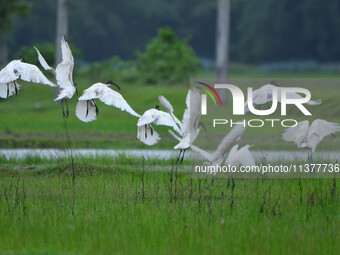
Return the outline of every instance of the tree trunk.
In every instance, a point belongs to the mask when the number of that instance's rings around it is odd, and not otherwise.
[[[230,0],[217,0],[217,20],[216,43],[216,74],[217,80],[226,80],[228,77],[229,55],[229,40],[230,18]],[[227,99],[227,93],[223,92],[225,93],[221,93],[221,98],[224,103]]]
[[[217,0],[217,28],[216,51],[216,66],[217,78],[227,78],[228,74],[229,50],[229,39],[230,17],[230,0]]]
[[[60,44],[62,37],[65,36],[67,37],[68,33],[68,15],[67,0],[57,0],[57,14],[56,33],[56,54],[55,58],[56,62],[56,65],[60,63],[62,60],[62,58]]]
[[[56,45],[55,66],[57,66],[62,60],[62,56],[60,44],[62,37],[65,36],[67,37],[68,33],[68,10],[67,1],[69,0],[57,0],[57,12],[56,33]],[[55,91],[55,95],[58,95],[59,91],[59,87],[56,87]]]
[[[0,43],[1,59],[1,66],[3,67],[7,65],[8,61],[7,47],[5,39],[4,32],[0,31]]]

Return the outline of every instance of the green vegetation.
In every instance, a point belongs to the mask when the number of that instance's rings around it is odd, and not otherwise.
[[[163,28],[158,30],[158,36],[151,41],[146,47],[146,53],[137,53],[137,69],[142,83],[151,84],[157,84],[164,83],[168,84],[182,82],[188,80],[198,69],[200,65],[200,61],[196,57],[192,48],[189,46],[187,41],[181,41],[171,28]]]
[[[5,100],[0,100],[0,148],[67,148],[66,135],[66,129],[71,138],[74,148],[111,148],[116,149],[139,148],[150,148],[138,141],[136,137],[137,129],[137,118],[119,110],[98,102],[100,112],[97,120],[90,123],[81,122],[74,114],[77,98],[76,96],[69,101],[70,115],[68,119],[63,119],[60,103],[53,103],[53,90],[49,87],[35,84],[29,85],[25,84],[18,95]],[[185,100],[188,86],[149,86],[137,84],[118,83],[122,88],[120,92],[130,105],[140,114],[147,110],[155,107],[158,102],[157,95],[161,94],[168,98],[173,105],[177,116],[181,119],[185,106]],[[255,150],[271,149],[288,150],[297,149],[295,144],[281,141],[281,135],[284,128],[271,128],[267,126],[261,129],[251,128],[247,129],[240,143],[256,144]],[[307,88],[311,90],[313,99],[322,99],[323,103],[316,107],[310,106],[306,107],[313,113],[313,119],[320,118],[339,123],[338,117],[340,113],[337,104],[337,94],[332,93],[336,87],[317,83]],[[211,118],[201,117],[207,128],[207,133],[202,132],[197,144],[205,148],[209,145],[214,147],[218,142],[231,128],[223,126],[216,129],[211,128]],[[166,127],[156,126],[157,131],[162,135],[162,140],[151,149],[171,149],[177,142],[169,135]],[[332,137],[328,137],[318,146],[318,150],[337,150],[340,146],[340,140],[333,141]],[[79,94],[93,83],[83,79],[82,75],[77,75],[74,79],[78,84]],[[289,118],[293,117],[298,120],[306,119],[297,110],[288,108]],[[253,86],[256,87],[273,78],[286,75],[290,78],[289,74],[274,74],[268,79],[264,79]],[[222,109],[225,114],[221,116],[227,119],[231,118],[230,106]],[[100,81],[104,82],[110,79],[115,81],[115,77],[108,73]],[[248,77],[244,74],[234,74],[234,78]],[[277,114],[274,114],[270,118],[283,118]],[[319,74],[318,76],[333,77],[328,74]],[[248,115],[247,118],[255,118]],[[212,138],[217,139],[212,142]],[[208,103],[212,103],[211,99]]]
[[[339,182],[334,179],[282,179],[274,180],[262,178],[247,180],[216,179],[212,189],[210,179],[206,185],[204,179],[191,178],[189,174],[171,166],[171,162],[164,162],[155,160],[127,159],[123,156],[116,159],[75,159],[74,164],[68,159],[60,159],[51,161],[31,158],[20,161],[3,161],[0,174],[0,254],[7,254],[189,254],[283,254],[338,254],[340,249],[339,194]]]

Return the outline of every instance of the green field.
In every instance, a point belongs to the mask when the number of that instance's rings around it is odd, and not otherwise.
[[[184,165],[175,166],[175,158],[167,160],[132,158],[121,155],[116,158],[105,157],[89,158],[79,157],[44,159],[35,156],[9,160],[0,154],[0,254],[201,254],[340,254],[339,179],[268,179],[261,177],[253,179],[215,179],[213,187],[210,180],[193,178],[188,171],[189,159],[184,160]],[[63,120],[60,103],[53,103],[53,89],[39,85],[24,85],[18,96],[0,101],[0,148],[70,148],[78,148],[147,149],[151,148],[136,140],[137,118],[98,102],[100,113],[97,120],[91,123],[82,123],[74,114],[77,97],[69,101],[70,117]],[[182,118],[188,86],[149,86],[120,84],[122,94],[132,107],[140,114],[158,104],[157,95],[161,94],[167,97],[174,106],[176,116]],[[281,141],[282,128],[247,128],[239,144],[255,144],[254,150],[296,150],[296,144]],[[313,110],[313,118],[322,118],[339,123],[338,92],[325,86],[313,86],[311,91],[325,102]],[[203,148],[214,148],[230,128],[220,127],[214,130],[206,122],[207,133],[203,132],[197,142]],[[152,149],[170,149],[177,143],[168,133],[166,127],[156,127],[163,139]],[[317,150],[329,151],[340,150],[340,141],[328,136],[319,146]],[[295,110],[289,110],[289,115],[299,120],[305,119]],[[79,92],[91,85],[80,80]],[[305,77],[306,74],[295,74],[295,77]],[[279,77],[278,73],[266,78]],[[323,74],[324,78],[336,75]],[[243,78],[245,74],[234,75]],[[226,118],[231,114],[227,109]],[[67,134],[71,139],[69,144]]]
[[[339,181],[334,179],[263,179],[237,180],[216,179],[212,188],[210,178],[205,185],[205,179],[191,178],[189,173],[182,173],[182,167],[175,168],[170,161],[145,161],[121,157],[114,160],[106,158],[90,159],[75,159],[74,164],[69,159],[49,160],[42,160],[38,158],[28,158],[24,160],[3,160],[0,182],[0,254],[189,254],[339,254],[340,249],[339,190]]]
[[[62,119],[61,103],[53,103],[53,88],[41,85],[25,85],[17,97],[14,96],[5,100],[0,100],[0,148],[66,148],[66,130],[69,134],[75,148],[111,148],[115,149],[140,148],[150,148],[136,139],[137,127],[136,128],[137,118],[119,110],[99,102],[99,115],[96,121],[89,123],[82,123],[74,114],[77,101],[76,95],[69,102],[70,114],[69,119]],[[130,105],[140,114],[158,104],[157,95],[161,94],[168,98],[173,105],[177,116],[181,119],[185,106],[185,99],[189,85],[172,85],[150,86],[135,84],[121,84],[121,93]],[[245,143],[255,144],[257,149],[297,149],[293,143],[283,143],[280,138],[284,128],[262,128],[260,129],[248,129],[243,136]],[[316,107],[308,107],[313,113],[313,118],[321,118],[331,121],[339,122],[340,110],[337,106],[338,96],[333,89],[329,89],[322,84],[312,86],[313,99],[322,99],[324,103]],[[287,74],[234,74],[232,78],[256,77],[265,77],[269,81],[274,77],[293,78],[336,78],[338,74],[307,74],[303,73]],[[167,128],[158,126],[157,131],[162,135],[162,141],[152,148],[158,149],[171,149],[176,143],[168,133]],[[320,144],[318,150],[332,150],[340,147],[340,141],[332,142],[332,138],[327,138],[325,143]],[[81,79],[77,79],[80,93],[92,84]],[[210,123],[204,123],[208,129],[207,134],[202,134],[203,143],[206,135],[210,141],[213,130]],[[305,117],[300,115],[296,111],[291,111],[290,116],[302,121]],[[231,129],[221,129],[216,137],[216,141]],[[281,117],[274,113],[273,118]],[[202,74],[203,78],[211,75]],[[255,116],[247,116],[250,118]]]

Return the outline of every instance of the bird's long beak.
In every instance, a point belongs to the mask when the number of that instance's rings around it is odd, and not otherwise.
[[[78,90],[76,86],[76,95],[78,95]]]
[[[112,84],[114,85],[120,90],[121,90],[118,84],[114,83]]]
[[[207,129],[206,128],[202,122],[200,122],[200,126],[205,130],[205,133],[207,133]]]

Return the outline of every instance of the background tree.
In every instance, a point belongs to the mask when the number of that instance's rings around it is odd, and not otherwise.
[[[1,0],[0,7],[0,38],[1,60],[1,64],[3,65],[7,64],[7,52],[6,37],[6,33],[10,33],[12,26],[12,19],[14,15],[22,16],[23,17],[28,15],[31,9],[31,4],[27,3],[26,1],[20,0]]]

